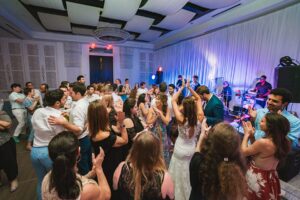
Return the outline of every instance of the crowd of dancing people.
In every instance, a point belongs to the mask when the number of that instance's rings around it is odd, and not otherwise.
[[[161,83],[147,89],[147,83],[142,82],[131,87],[128,78],[122,86],[120,78],[113,83],[92,84],[86,87],[84,77],[79,75],[76,82],[62,81],[58,89],[49,90],[47,84],[41,84],[40,89],[34,89],[32,82],[27,82],[22,92],[21,84],[15,83],[11,85],[12,92],[9,96],[12,112],[18,123],[12,137],[9,131],[12,122],[8,114],[2,111],[0,117],[0,168],[6,173],[12,192],[18,188],[18,169],[16,155],[16,145],[19,141],[19,135],[27,130],[29,136],[26,147],[30,152],[32,164],[38,179],[37,188],[37,199],[94,199],[143,200],[174,199],[178,200],[213,199],[280,199],[281,195],[280,184],[276,169],[279,163],[283,161],[290,151],[299,150],[300,120],[291,114],[286,109],[292,98],[290,92],[281,88],[275,88],[269,92],[266,108],[255,110],[249,107],[251,121],[241,122],[244,129],[242,137],[233,126],[224,121],[224,105],[210,90],[207,86],[198,84],[198,76],[193,76],[191,81],[182,81],[184,77],[180,76],[176,84]]]

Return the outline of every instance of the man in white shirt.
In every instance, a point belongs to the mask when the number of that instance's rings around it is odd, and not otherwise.
[[[85,77],[83,75],[79,75],[77,78],[77,82],[80,83],[85,84]]]
[[[25,129],[27,116],[27,112],[24,105],[23,104],[24,99],[26,98],[24,94],[22,93],[21,92],[21,85],[17,83],[13,83],[11,86],[11,89],[12,91],[9,97],[10,102],[13,115],[15,116],[18,122],[18,124],[14,132],[13,137],[13,138],[17,144],[19,141],[18,137]]]
[[[149,92],[148,91],[148,89],[146,87],[146,83],[145,82],[141,82],[140,85],[140,86],[137,91],[137,97],[141,94]]]
[[[30,82],[26,82],[25,85],[26,88],[30,88],[34,90],[34,97],[39,97],[39,103],[38,107],[44,107],[43,104],[43,100],[40,90],[36,89],[34,89],[33,83],[29,81]]]
[[[90,170],[92,166],[91,156],[92,156],[91,142],[89,136],[87,125],[87,114],[89,103],[85,97],[84,99],[84,95],[86,91],[86,87],[81,83],[75,82],[70,85],[70,95],[73,100],[72,108],[71,109],[69,118],[69,122],[65,121],[62,117],[58,118],[59,117],[51,117],[48,119],[50,124],[56,124],[64,126],[67,129],[72,132],[78,137],[80,145],[80,154],[81,158],[77,165],[80,174],[83,175],[87,174]]]
[[[97,94],[95,94],[95,87],[93,85],[89,85],[87,88],[86,94],[85,97],[88,101],[90,103],[94,101],[99,100],[101,99],[99,95]]]
[[[111,94],[113,98],[114,103],[114,107],[117,113],[118,112],[122,112],[123,108],[123,102],[122,98],[118,95],[117,91],[118,87],[117,84],[113,84],[112,86],[112,90],[113,90]]]
[[[124,86],[125,88],[125,92],[128,96],[130,94],[131,90],[130,84],[129,83],[129,79],[127,78],[126,77]]]
[[[48,119],[50,116],[57,117],[61,117],[62,113],[60,110],[61,107],[63,107],[66,100],[66,98],[61,90],[57,89],[57,90],[50,91],[45,94],[45,101],[47,105],[46,107],[37,109],[34,113],[32,117],[32,124],[34,131],[34,135],[33,146],[31,152],[31,160],[36,173],[38,178],[37,191],[37,195],[38,199],[41,199],[41,187],[42,181],[45,175],[51,170],[52,166],[52,162],[49,157],[48,150],[48,145],[52,138],[56,135],[60,133],[65,130],[63,126],[59,125],[55,125],[48,123]],[[67,120],[63,119],[65,121]]]
[[[73,102],[72,98],[69,94],[69,92],[68,87],[64,85],[60,85],[59,88],[59,89],[63,91],[65,96],[66,96],[66,100],[63,110],[68,113],[70,112],[70,108],[71,108]]]

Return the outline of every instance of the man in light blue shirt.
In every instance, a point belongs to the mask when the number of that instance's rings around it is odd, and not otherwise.
[[[15,130],[13,135],[13,139],[18,143],[19,141],[18,137],[21,133],[25,131],[26,122],[27,116],[27,112],[23,104],[24,98],[25,100],[25,96],[22,92],[21,94],[21,85],[17,83],[13,83],[11,86],[11,91],[12,89],[11,95],[10,93],[9,98],[12,110],[13,115],[15,116],[18,122],[18,124]]]
[[[249,113],[251,117],[254,121],[255,127],[255,138],[256,140],[260,138],[265,136],[265,134],[260,128],[260,123],[265,114],[269,112],[276,112],[281,114],[285,117],[287,118],[290,123],[290,127],[291,129],[289,133],[288,134],[289,139],[292,141],[292,149],[295,150],[300,150],[299,142],[300,134],[300,119],[296,117],[287,111],[286,109],[289,103],[291,102],[292,98],[292,94],[287,90],[283,88],[278,88],[271,90],[271,91],[267,101],[267,108],[259,109],[255,111],[250,108],[249,109]]]

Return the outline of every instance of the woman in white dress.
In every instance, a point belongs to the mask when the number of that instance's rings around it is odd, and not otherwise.
[[[174,111],[175,116],[178,123],[178,130],[179,134],[175,144],[174,151],[171,160],[169,168],[169,172],[174,182],[175,188],[175,199],[182,200],[188,200],[190,195],[191,189],[190,183],[189,168],[190,161],[193,155],[196,144],[197,136],[200,132],[201,127],[201,123],[204,118],[204,114],[202,108],[202,104],[200,96],[191,88],[188,81],[187,87],[190,91],[193,96],[185,97],[182,103],[183,107],[182,112],[179,108],[177,104],[178,97],[185,87],[184,83],[172,99],[172,104]]]

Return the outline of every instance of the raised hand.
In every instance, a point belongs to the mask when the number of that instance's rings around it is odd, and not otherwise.
[[[245,137],[246,135],[250,137],[254,137],[255,129],[252,125],[250,121],[247,122],[243,121],[242,121],[244,132]]]
[[[248,113],[252,119],[255,119],[257,114],[257,113],[254,109],[253,111],[253,107],[249,106],[248,109]]]
[[[98,170],[102,170],[102,165],[105,155],[104,151],[100,146],[99,149],[100,147],[100,152],[97,156],[96,158],[93,152],[92,157],[93,169]]]
[[[125,118],[125,113],[123,112],[117,112],[117,121],[122,124]]]
[[[190,79],[188,78],[187,80],[186,87],[189,88],[190,88]]]
[[[186,87],[184,78],[182,76],[182,87],[181,85],[182,88]]]
[[[159,116],[162,116],[163,115],[162,111],[157,108],[158,107],[153,107],[154,112]]]

